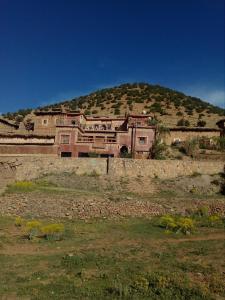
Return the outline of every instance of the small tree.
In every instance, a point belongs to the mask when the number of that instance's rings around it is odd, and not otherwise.
[[[182,146],[181,145],[180,151],[184,153],[189,156],[193,157],[195,155],[196,151],[199,147],[199,143],[198,139],[194,138],[195,139],[186,140]]]
[[[24,125],[26,129],[26,130],[31,131],[35,130],[34,129],[34,124],[31,119],[27,119],[24,123]]]
[[[189,121],[184,119],[180,119],[177,123],[177,126],[181,126],[188,127],[190,126],[190,122]]]
[[[199,120],[197,123],[197,127],[205,127],[206,123],[204,120]]]
[[[160,140],[162,139],[156,138],[154,142],[153,143],[152,147],[150,151],[150,157],[153,159],[163,159],[165,158],[163,154],[165,152],[166,148],[167,148],[165,143]]]

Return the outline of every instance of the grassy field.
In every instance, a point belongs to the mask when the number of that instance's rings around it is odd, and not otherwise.
[[[0,217],[0,264],[1,268],[0,277],[0,299],[166,299],[224,299],[224,273],[225,269],[224,258],[224,225],[209,227],[204,226],[204,222],[197,226],[191,235],[169,232],[159,226],[159,216],[151,219],[137,218],[123,218],[119,220],[94,219],[87,221],[76,220],[70,221],[61,220],[66,229],[61,241],[49,240],[39,237],[29,240],[23,227],[15,226],[15,218],[5,217]],[[42,219],[42,223],[50,223],[59,222],[59,220],[47,219]]]

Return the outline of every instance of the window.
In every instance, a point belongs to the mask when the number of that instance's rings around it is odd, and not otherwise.
[[[45,125],[49,124],[48,123],[48,121],[49,120],[46,119],[42,120],[42,124]]]
[[[70,136],[71,135],[61,135],[61,144],[69,144]]]
[[[147,143],[147,137],[139,137],[139,144],[141,144],[142,145]]]
[[[61,157],[72,157],[72,152],[61,152]]]

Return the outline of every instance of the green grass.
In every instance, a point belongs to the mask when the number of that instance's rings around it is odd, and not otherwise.
[[[0,263],[1,267],[0,278],[0,298],[9,298],[13,295],[15,299],[72,299],[160,299],[164,300],[181,299],[220,299],[224,296],[222,275],[225,267],[222,256],[225,244],[221,238],[224,228],[199,228],[197,233],[190,236],[172,234],[168,235],[157,224],[158,218],[149,219],[137,218],[126,218],[118,220],[105,220],[99,219],[87,221],[75,220],[68,222],[64,222],[66,233],[62,241],[52,241],[40,239],[30,241],[23,238],[23,230],[14,226],[13,218],[0,217],[0,240],[2,244],[0,251]],[[214,240],[207,240],[209,234],[219,237]],[[57,220],[41,220],[47,223]]]

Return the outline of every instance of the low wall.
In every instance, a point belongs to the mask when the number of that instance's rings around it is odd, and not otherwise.
[[[171,160],[146,160],[124,159],[118,159],[110,159],[108,168],[109,170],[109,174],[115,176],[126,176],[130,177],[143,176],[147,176],[151,178],[155,178],[156,177],[164,179],[175,178],[175,177],[192,175],[193,173],[210,174],[214,174],[218,173],[223,172],[224,166],[224,161],[193,161]]]
[[[27,153],[31,155],[39,154],[48,155],[57,155],[57,153],[58,147],[54,145],[40,144],[41,145],[1,145],[0,143],[0,155],[9,154],[19,155],[19,154],[23,155],[27,155]]]
[[[140,176],[147,176],[154,179],[156,177],[164,179],[174,178],[180,176],[192,175],[193,173],[210,174],[215,174],[224,171],[224,162],[220,161],[193,161],[171,160],[147,160],[121,159],[113,158],[108,160],[104,158],[69,158],[47,157],[20,157],[5,156],[0,158],[0,182],[7,182],[17,180],[27,180],[34,179],[46,174],[53,173],[73,172],[79,175],[96,173],[100,175],[121,176],[135,177]]]
[[[105,175],[107,172],[107,159],[101,158],[64,158],[64,159],[56,157],[12,157],[0,157],[0,165],[4,166],[5,169],[10,168],[14,168],[14,179],[19,180],[28,180],[40,177],[40,176],[51,173],[58,173],[67,172],[71,173],[73,172],[79,175],[86,174],[91,174],[94,172],[100,175]],[[2,171],[0,174],[0,179],[4,177],[4,173]]]

